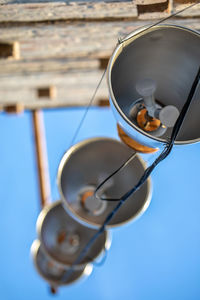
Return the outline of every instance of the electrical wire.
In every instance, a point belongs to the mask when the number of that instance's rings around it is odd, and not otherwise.
[[[67,272],[63,276],[62,281],[66,282],[74,270],[75,266],[81,262],[81,261],[86,255],[90,248],[99,236],[103,233],[110,221],[129,197],[139,189],[144,183],[153,171],[157,165],[169,155],[173,147],[176,138],[179,132],[185,117],[192,101],[198,85],[200,81],[200,68],[199,66],[198,71],[186,101],[182,109],[173,129],[170,140],[165,146],[164,150],[162,152],[151,165],[147,168],[142,176],[136,185],[119,199],[117,199],[118,202],[114,209],[109,213],[104,222],[101,226],[97,232],[89,241],[83,249],[78,257]],[[103,185],[101,183],[96,190],[97,193],[99,187]],[[105,200],[107,199],[102,199]]]
[[[147,168],[142,176],[138,182],[131,190],[126,193],[121,197],[117,199],[111,198],[106,198],[100,197],[97,193],[102,186],[112,177],[122,169],[130,162],[130,158],[134,157],[133,155],[123,164],[114,172],[108,177],[96,188],[95,195],[98,199],[106,201],[118,201],[122,200],[124,201],[128,198],[141,187],[148,178],[156,166],[169,155],[171,151],[177,136],[179,132],[187,112],[189,108],[200,80],[200,66],[197,73],[197,74],[193,83],[187,99],[187,100],[182,108],[179,116],[173,128],[173,130],[171,136],[170,141],[166,143],[164,150],[162,152],[151,165]]]
[[[106,229],[106,227],[117,212],[127,199],[141,187],[153,171],[157,165],[167,157],[170,153],[172,149],[177,136],[179,132],[183,122],[191,103],[195,93],[200,80],[200,66],[197,73],[186,101],[174,126],[171,136],[170,141],[166,143],[164,148],[160,155],[156,158],[154,162],[147,168],[142,176],[136,185],[119,199],[112,199],[102,198],[98,196],[97,192],[108,180],[122,169],[134,158],[135,154],[131,155],[128,160],[124,163],[114,172],[107,178],[97,187],[95,192],[95,196],[101,200],[114,201],[118,201],[118,202],[114,209],[110,212],[101,226],[98,230],[81,251],[79,255],[72,265],[71,265],[69,270],[64,273],[62,278],[62,282],[67,282],[67,281],[73,272],[75,267],[80,264],[82,260],[86,255],[89,250],[93,244],[98,238]],[[104,77],[107,70],[105,70],[99,83],[89,103],[83,116],[72,140],[72,144],[74,142],[78,134],[86,116],[93,101]],[[173,14],[168,17],[163,19],[144,29],[144,31],[153,27],[174,16],[179,14],[184,11],[200,3],[199,1]],[[122,43],[127,39],[123,39],[120,43]],[[104,253],[107,254],[107,251]]]
[[[96,88],[93,95],[90,100],[79,123],[77,128],[71,141],[70,144],[69,148],[72,146],[76,139],[83,124],[86,117],[93,102],[95,98],[99,88],[103,80],[107,70],[107,67],[104,71]],[[184,8],[183,9],[171,14],[170,16],[166,17],[155,23],[154,23],[141,31],[137,34],[140,34],[150,29],[155,26],[156,26],[173,17],[199,4],[200,2],[200,1],[198,1]],[[130,37],[128,38],[120,39],[119,37],[118,41],[120,45],[121,44],[130,39],[132,38]],[[57,181],[56,180],[57,175],[53,176],[53,182]],[[102,184],[103,186],[103,183]]]

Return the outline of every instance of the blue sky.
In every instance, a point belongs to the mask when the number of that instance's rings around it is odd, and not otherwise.
[[[148,300],[154,299],[171,300],[175,299],[188,300],[195,300],[200,299],[200,250],[200,205],[199,186],[200,144],[175,147],[170,156],[156,168],[152,176],[153,188],[153,194],[150,206],[143,216],[131,224],[112,230],[113,241],[105,264],[99,268],[95,267],[90,277],[71,286],[61,288],[55,298],[59,299],[102,300]],[[36,272],[30,257],[30,247],[36,236],[35,223],[40,210],[35,158],[34,153],[31,114],[27,112],[20,116],[0,114],[0,139],[1,143],[0,152],[0,188],[1,214],[0,221],[1,243],[0,251],[1,263],[0,291],[2,300],[53,299],[48,290],[48,286],[39,276]],[[69,109],[44,111],[53,201],[59,199],[56,183],[56,173],[59,162],[63,154],[67,150],[84,109]],[[115,120],[110,110],[102,108],[92,108],[89,113],[76,141],[95,136],[104,136],[117,137]],[[152,162],[156,154],[152,155],[143,155],[144,159]]]

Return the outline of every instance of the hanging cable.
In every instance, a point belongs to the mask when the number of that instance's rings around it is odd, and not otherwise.
[[[106,218],[104,222],[97,232],[89,241],[83,249],[78,257],[67,272],[63,274],[62,282],[66,282],[72,273],[76,265],[80,263],[96,240],[104,231],[106,227],[114,216],[129,197],[140,188],[150,175],[158,164],[167,157],[170,153],[173,147],[176,138],[178,134],[183,122],[192,101],[198,85],[200,81],[200,66],[198,71],[186,101],[182,109],[173,129],[170,140],[165,146],[164,150],[162,152],[151,165],[151,166],[147,168],[142,176],[138,182],[131,190],[126,193],[119,199],[113,199],[115,201],[119,201],[115,207],[109,214]],[[96,189],[96,195],[99,188],[103,184],[99,184],[101,185]],[[106,198],[101,200],[107,200]]]
[[[198,85],[200,81],[200,66],[197,73],[186,101],[174,126],[171,136],[170,141],[166,143],[164,148],[160,155],[156,158],[154,162],[147,168],[142,176],[136,185],[119,199],[109,199],[98,196],[97,192],[103,185],[107,181],[113,176],[126,166],[134,157],[134,155],[131,155],[128,160],[107,178],[97,187],[95,192],[95,196],[101,200],[114,201],[118,201],[118,202],[114,209],[109,213],[104,222],[98,230],[82,250],[77,258],[71,266],[70,269],[63,274],[62,281],[65,282],[67,281],[73,272],[76,265],[80,264],[82,260],[86,255],[89,250],[93,244],[98,238],[105,230],[110,221],[129,197],[141,187],[153,171],[157,165],[169,155],[172,149],[177,136],[179,132],[183,122],[191,103],[195,93]],[[72,144],[74,142],[77,136],[84,121],[88,111],[96,95],[96,93],[104,77],[106,70],[105,70],[92,98],[91,99],[81,120],[79,125],[72,140]],[[169,17],[165,18],[160,21],[153,24],[143,30],[144,31],[149,29],[167,20],[172,17],[177,15],[190,8],[200,3],[199,1],[175,13],[170,15]],[[119,42],[123,43],[126,39]]]
[[[111,201],[117,201],[124,200],[124,201],[140,188],[148,178],[156,166],[170,154],[176,138],[184,120],[186,114],[193,98],[199,82],[200,80],[200,66],[194,81],[187,99],[175,124],[171,135],[170,141],[166,143],[166,144],[163,151],[162,152],[151,165],[147,168],[142,176],[138,182],[131,190],[126,193],[121,197],[117,199],[111,198],[105,198],[98,196],[98,192],[101,187],[112,177],[122,169],[130,162],[130,158],[121,166],[107,178],[96,188],[95,195],[98,199],[102,200]]]

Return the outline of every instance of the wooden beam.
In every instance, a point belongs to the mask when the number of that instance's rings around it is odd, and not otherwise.
[[[72,21],[74,22],[80,20],[88,21],[95,20],[99,20],[103,22],[107,20],[128,19],[132,19],[137,18],[137,11],[136,6],[134,2],[130,1],[131,2],[116,2],[112,3],[100,2],[87,2],[83,3],[75,2],[60,2],[36,3],[14,4],[2,5],[0,11],[0,22],[29,22],[62,21]]]
[[[81,71],[61,73],[57,72],[47,73],[38,73],[27,76],[17,74],[12,76],[0,76],[1,87],[0,88],[0,104],[3,106],[12,105],[18,102],[22,102],[25,109],[30,109],[54,107],[86,106],[87,105],[102,75],[103,70],[93,70],[89,71]],[[55,86],[57,91],[57,96],[52,100],[49,98],[38,98],[38,94],[37,92],[39,87],[44,87],[49,85],[50,82],[52,86]],[[100,88],[93,104],[97,105],[98,100],[108,98],[108,91],[106,79],[105,77]]]
[[[138,15],[145,15],[146,19],[151,18],[153,13],[155,19],[163,16],[166,11],[168,14],[175,9],[180,10],[183,5],[188,5],[196,0],[174,0],[171,6],[171,0],[135,0],[137,1],[111,2],[65,2],[31,3],[16,3],[4,5],[1,5],[0,14],[0,24],[7,24],[23,23],[21,24],[36,23],[61,22],[73,22],[82,21],[87,22],[96,21],[104,23],[108,21],[132,20],[133,21],[138,19]],[[198,6],[196,6],[185,12],[182,16],[192,17],[193,16],[200,16]]]
[[[14,59],[18,60],[20,57],[20,52],[19,43],[17,42],[6,42],[0,41],[0,59],[5,58],[10,59]]]
[[[122,37],[139,28],[158,20],[150,20],[152,21],[143,20],[132,22],[112,22],[102,23],[92,22],[86,23],[82,22],[74,24],[42,25],[36,25],[17,27],[4,27],[0,28],[0,38],[8,42],[14,39],[18,40],[20,44],[20,50],[21,60],[28,62],[40,60],[40,61],[44,60],[44,65],[47,60],[69,59],[82,58],[86,59],[91,58],[95,59],[100,58],[109,57],[116,46],[118,38]],[[170,22],[181,26],[185,26],[194,29],[200,29],[200,18],[196,18],[192,19],[173,18]],[[6,60],[0,60],[0,64],[6,64]],[[64,69],[64,61],[63,63],[62,69]],[[1,73],[3,72],[3,68],[1,68]]]
[[[51,85],[52,86],[39,87],[37,90],[37,94],[38,98],[43,98],[52,99],[56,98],[57,90],[56,92],[56,87]]]
[[[9,114],[20,114],[24,112],[24,104],[19,102],[16,103],[12,105],[13,104],[8,105],[10,104],[4,106],[4,111]]]
[[[84,69],[85,71],[94,70],[100,68],[100,62],[98,58],[84,58],[79,57],[75,58],[67,58],[33,59],[27,60],[23,59],[17,61],[4,59],[0,59],[0,76],[5,76],[10,74],[11,76],[22,75],[27,76],[35,73],[58,72],[70,72],[79,70],[81,73]]]
[[[170,1],[168,0],[136,0],[137,7],[138,13],[138,15],[145,14],[143,13],[161,12],[165,12],[169,13],[170,11]]]
[[[199,4],[185,11],[178,15],[176,16],[179,18],[195,18],[200,17],[200,2]],[[198,1],[191,1],[191,3],[188,3],[188,1],[183,3],[181,3],[178,1],[174,1],[173,10],[175,12],[176,12],[185,8],[186,7],[187,7],[191,4],[196,2]]]

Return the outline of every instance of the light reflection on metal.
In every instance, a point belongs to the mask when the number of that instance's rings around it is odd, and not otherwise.
[[[44,252],[54,261],[56,261],[59,265],[67,267],[71,265],[78,256],[90,238],[95,234],[97,230],[86,227],[81,224],[71,217],[65,210],[62,205],[61,201],[57,201],[50,205],[45,207],[41,212],[38,218],[37,223],[37,230],[38,236],[42,244]],[[88,263],[91,263],[103,254],[104,250],[108,250],[108,246],[110,245],[110,235],[106,230],[94,244],[87,254],[79,264],[74,268],[77,269]]]
[[[58,185],[63,204],[70,215],[76,220],[86,226],[97,228],[102,225],[106,217],[113,209],[116,205],[116,203],[105,201],[107,206],[101,213],[97,215],[85,209],[82,204],[82,191],[92,186],[96,187],[125,161],[134,151],[122,143],[116,140],[108,138],[94,138],[80,142],[69,149],[64,156],[61,161],[58,172]],[[119,198],[123,193],[128,191],[139,179],[145,170],[145,163],[137,154],[132,162],[127,166],[125,170],[116,175],[106,183],[100,192],[102,196]],[[129,199],[110,223],[108,227],[113,227],[121,225],[143,214],[151,199],[151,183],[149,179],[134,196]]]
[[[31,250],[32,259],[33,259],[36,269],[41,277],[45,279],[50,285],[52,289],[56,291],[59,286],[64,285],[68,285],[73,283],[82,278],[87,277],[91,274],[93,267],[91,264],[87,264],[78,269],[75,270],[67,280],[66,282],[63,282],[63,274],[70,268],[65,266],[61,266],[58,264],[47,255],[42,246],[40,241],[39,240],[35,240],[32,245]]]
[[[148,132],[140,128],[135,120],[131,119],[130,111],[137,99],[141,97],[136,90],[136,85],[138,81],[145,78],[149,78],[155,81],[157,86],[155,93],[155,97],[162,107],[173,105],[180,111],[189,93],[193,79],[196,75],[200,60],[200,35],[199,33],[186,28],[173,25],[158,25],[144,31],[143,28],[132,33],[127,37],[123,43],[117,46],[110,60],[108,67],[108,83],[110,95],[110,103],[118,123],[125,133],[141,144],[153,148],[160,148],[163,142],[167,142],[167,137],[170,136],[172,128],[168,128],[162,136],[158,136],[152,132]],[[195,98],[189,112],[186,117],[177,139],[176,144],[186,144],[196,142],[200,140],[200,134],[199,130],[200,126],[199,112],[200,106],[199,102],[200,90],[196,94]]]

